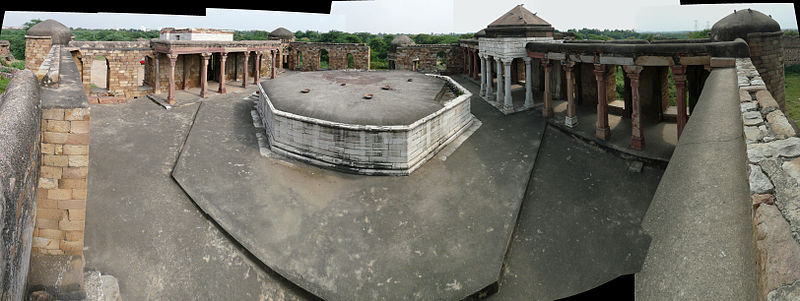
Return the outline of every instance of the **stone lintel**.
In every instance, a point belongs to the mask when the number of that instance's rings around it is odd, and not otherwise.
[[[682,56],[679,58],[681,66],[682,65],[707,65],[709,62],[710,57],[708,56]]]
[[[567,56],[563,53],[556,53],[550,52],[546,54],[548,59],[560,60],[564,60],[566,57]]]
[[[735,67],[736,63],[735,58],[712,57],[710,60],[710,66],[713,68],[724,68]]]
[[[672,57],[660,56],[638,56],[635,60],[635,65],[646,66],[670,66],[674,64]]]
[[[622,65],[634,65],[634,61],[632,58],[628,57],[624,57],[602,56],[601,54],[599,61],[600,64]]]

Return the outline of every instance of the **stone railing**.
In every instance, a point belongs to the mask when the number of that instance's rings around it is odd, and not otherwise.
[[[40,66],[36,72],[36,76],[42,86],[57,88],[59,79],[61,46],[59,45],[54,45],[49,52]]]
[[[0,207],[0,221],[3,229],[2,252],[0,252],[0,262],[2,266],[0,273],[0,284],[2,288],[3,300],[23,300],[25,296],[26,281],[28,273],[36,213],[37,186],[39,181],[39,146],[41,109],[39,105],[39,90],[36,78],[30,70],[18,71],[8,85],[4,94],[0,94]]]
[[[755,211],[753,222],[756,233],[756,260],[758,267],[759,300],[785,300],[800,297],[800,139],[792,126],[767,88],[750,59],[738,59],[737,63],[741,109],[747,146],[751,200]]]
[[[265,130],[270,149],[274,152],[317,165],[355,173],[378,175],[408,175],[432,157],[471,125],[472,119],[470,108],[470,92],[449,77],[427,74],[445,80],[446,86],[452,89],[459,96],[444,103],[442,108],[408,125],[363,125],[334,122],[295,114],[277,109],[270,100],[263,86],[259,85],[259,99],[256,108]]]
[[[643,230],[653,238],[641,271],[635,275],[635,292],[637,300],[755,300],[757,295],[756,269],[753,244],[752,211],[749,199],[745,146],[735,68],[714,68],[706,80],[697,104],[674,151],[642,223]]]

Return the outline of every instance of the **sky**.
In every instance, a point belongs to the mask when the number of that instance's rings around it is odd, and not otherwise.
[[[123,29],[158,29],[164,27],[185,27],[269,31],[282,26],[292,31],[303,30],[386,33],[469,33],[478,31],[518,4],[535,13],[561,31],[574,28],[621,29],[632,29],[638,31],[681,31],[706,29],[722,18],[739,9],[751,8],[772,16],[785,29],[797,29],[797,23],[793,4],[751,4],[679,5],[679,0],[561,0],[557,1],[487,0],[374,0],[370,1],[333,1],[330,14],[320,14],[251,10],[207,9],[206,16],[188,16],[148,14],[19,12],[5,12],[2,26],[20,26],[32,19],[54,19],[69,27]]]

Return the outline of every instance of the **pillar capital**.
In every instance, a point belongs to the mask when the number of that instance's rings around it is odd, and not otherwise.
[[[642,66],[634,65],[622,65],[623,69],[629,76],[634,75],[638,76],[639,74],[643,69],[643,67]]]
[[[594,73],[597,75],[603,75],[606,71],[606,65],[604,64],[595,63],[594,66]]]
[[[571,70],[575,65],[576,64],[575,62],[570,60],[564,59],[565,60],[561,60],[561,64],[564,70],[567,71],[571,71]]]
[[[513,58],[507,58],[503,57],[500,59],[504,65],[508,65],[512,63],[513,62]]]
[[[179,54],[169,53],[168,52],[167,57],[171,60],[169,61],[173,62],[177,59],[178,55]]]
[[[200,53],[200,54],[204,60],[208,60],[210,58],[211,54],[212,53],[204,52],[202,53]]]
[[[526,56],[522,58],[526,63],[530,63],[532,60],[532,58],[527,56]]]

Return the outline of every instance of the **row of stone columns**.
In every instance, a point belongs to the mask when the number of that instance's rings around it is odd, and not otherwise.
[[[167,101],[170,105],[175,103],[175,70],[178,54],[171,53],[167,54],[170,63],[169,84]],[[200,79],[201,90],[200,94],[203,98],[207,97],[208,84],[207,83],[207,71],[209,60],[212,54],[209,52],[200,53],[202,60]],[[218,93],[222,94],[226,94],[226,85],[225,66],[228,52],[220,52],[219,59],[220,57],[219,84]],[[253,78],[253,84],[257,84],[260,77],[261,59],[262,53],[258,51],[254,52],[255,60],[255,74]],[[243,74],[242,87],[246,89],[248,80],[248,66],[250,51],[244,53],[243,59],[245,68]],[[277,66],[279,59],[279,52],[271,51],[271,62],[273,67],[271,71],[270,78],[275,78],[277,75]],[[184,55],[184,90],[188,90],[188,66]],[[158,60],[156,55],[155,91],[158,91]]]
[[[489,100],[503,101],[503,106],[504,110],[513,110],[513,101],[511,93],[511,65],[514,58],[502,58],[498,59],[489,55],[480,55],[481,84],[480,95],[485,97]],[[525,101],[524,106],[528,108],[533,106],[532,79],[532,68],[531,64],[532,60],[530,57],[523,57],[526,66],[525,95]],[[498,87],[494,96],[492,90],[492,60],[495,64],[495,69],[496,80]],[[503,83],[503,89],[500,88],[500,83]]]
[[[473,79],[478,80],[479,78],[479,63],[475,63],[479,61],[479,51],[466,47],[462,47],[464,60],[464,64],[463,73],[468,76],[472,77]]]

